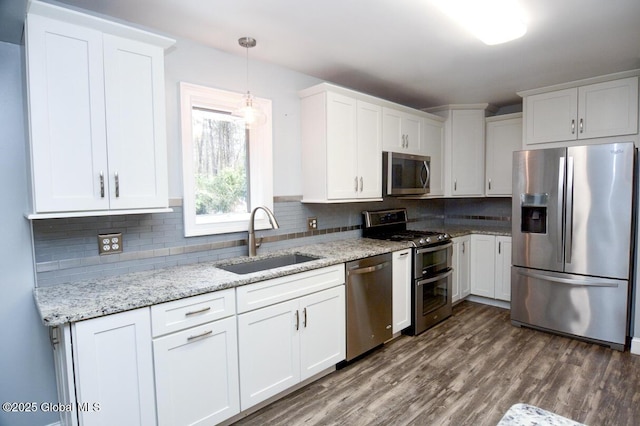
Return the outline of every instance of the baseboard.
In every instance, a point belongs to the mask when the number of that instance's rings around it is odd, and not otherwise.
[[[494,299],[473,295],[468,295],[464,300],[475,302],[507,309],[510,309],[510,302]]]
[[[640,337],[634,337],[631,339],[631,343],[630,352],[635,355],[640,355]]]

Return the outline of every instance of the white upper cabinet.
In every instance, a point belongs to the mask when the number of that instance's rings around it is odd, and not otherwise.
[[[486,118],[486,151],[485,194],[488,196],[512,196],[512,164],[513,152],[522,149],[522,113],[515,113]]]
[[[488,104],[474,104],[472,105],[455,105],[432,108],[427,110],[445,118],[444,130],[444,197],[455,197],[484,196],[485,158],[485,117]]]
[[[323,84],[321,90],[314,90],[308,94],[301,94],[302,118],[302,150],[303,202],[317,202],[324,203],[381,200],[382,194],[382,108],[378,105],[335,91],[330,90],[331,86]]]
[[[33,214],[29,217],[56,217],[122,213],[133,210],[167,208],[168,201],[164,87],[164,49],[172,44],[171,40],[59,7],[34,1],[30,5],[26,28],[26,48]]]
[[[525,145],[530,145],[560,142],[581,141],[589,139],[638,134],[638,76],[622,78],[604,76],[596,79],[590,79],[551,88],[533,90],[519,93],[524,99]],[[621,73],[618,77],[627,74]]]
[[[382,111],[383,117],[383,138],[382,145],[384,151],[414,154],[421,154],[423,142],[423,133],[424,121],[422,117],[392,108],[384,107]]]

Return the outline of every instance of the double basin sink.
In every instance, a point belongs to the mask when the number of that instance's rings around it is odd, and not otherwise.
[[[243,262],[216,266],[219,268],[236,274],[248,274],[286,266],[298,264],[320,259],[320,257],[317,257],[296,253],[271,257],[263,258],[252,260],[251,258]]]

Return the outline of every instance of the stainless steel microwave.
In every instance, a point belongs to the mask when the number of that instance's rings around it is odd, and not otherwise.
[[[429,193],[430,177],[430,157],[392,152],[383,152],[383,191],[384,195],[398,196],[409,195],[423,195]]]

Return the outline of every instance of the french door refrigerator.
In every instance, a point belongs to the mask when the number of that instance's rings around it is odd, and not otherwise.
[[[526,326],[568,335],[606,345],[624,351],[629,323],[629,307],[634,239],[634,176],[636,151],[633,143],[608,144],[514,152],[513,165],[511,320],[515,326]]]

